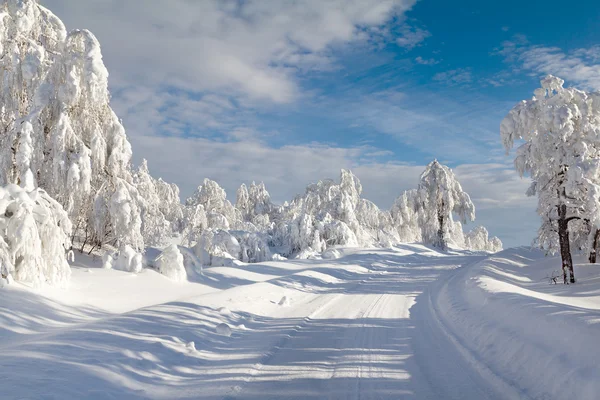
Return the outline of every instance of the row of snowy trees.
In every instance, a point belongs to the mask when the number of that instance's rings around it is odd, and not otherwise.
[[[232,204],[227,200],[225,191],[215,182],[207,179],[186,202],[184,209],[182,243],[195,248],[198,256],[207,264],[220,263],[232,258],[248,262],[262,261],[275,255],[304,258],[336,246],[352,246],[356,247],[389,246],[403,242],[421,242],[445,249],[449,244],[478,251],[497,252],[503,247],[498,237],[489,238],[486,228],[478,227],[464,235],[462,225],[475,219],[475,209],[468,194],[464,192],[452,171],[437,161],[432,161],[421,175],[418,189],[407,191],[398,198],[390,210],[382,210],[373,203],[361,197],[362,187],[358,178],[349,171],[342,170],[339,183],[329,180],[322,180],[307,187],[305,193],[280,206],[273,204],[264,184],[243,185],[238,189],[236,203]]]
[[[528,174],[533,181],[527,195],[538,197],[538,213],[542,219],[536,242],[551,253],[560,252],[565,283],[575,281],[571,249],[588,253],[590,262],[594,263],[600,242],[600,93],[591,93],[573,88],[564,88],[562,79],[549,75],[541,81],[541,88],[536,90],[532,99],[520,102],[510,111],[501,123],[501,136],[506,150],[512,149],[516,140],[522,142],[516,151],[515,166],[520,175]]]

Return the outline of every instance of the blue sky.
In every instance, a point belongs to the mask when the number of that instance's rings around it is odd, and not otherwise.
[[[232,197],[240,183],[263,180],[275,200],[283,201],[302,191],[307,184],[322,178],[337,178],[340,168],[351,168],[363,182],[364,196],[387,208],[403,190],[415,187],[423,167],[434,158],[451,165],[478,208],[478,221],[509,245],[530,244],[538,225],[534,201],[523,194],[529,182],[518,177],[499,140],[499,123],[517,101],[530,97],[543,75],[551,73],[566,79],[567,84],[589,90],[600,90],[600,2],[578,0],[572,8],[555,1],[423,1],[405,0],[205,1],[197,2],[149,0],[86,0],[41,0],[71,28],[88,28],[99,37],[109,72],[114,109],[123,120],[134,149],[134,162],[148,158],[151,172],[179,185],[185,197],[207,176],[218,181]]]

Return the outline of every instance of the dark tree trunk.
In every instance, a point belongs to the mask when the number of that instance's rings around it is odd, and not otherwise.
[[[596,263],[597,255],[597,250],[600,239],[600,230],[595,228],[595,232],[591,250],[590,251],[589,258],[589,262],[592,263]]]
[[[567,208],[565,204],[563,204],[558,206],[558,212],[559,216],[558,223],[558,230],[563,273],[563,280],[566,285],[567,283],[567,272],[569,275],[569,283],[575,283],[573,265],[570,248],[568,225],[568,221],[566,218]]]
[[[438,221],[439,226],[437,234],[438,247],[445,251],[447,247],[446,242],[444,236],[444,220],[443,209],[444,203],[442,199],[442,203],[441,207],[438,207],[438,211],[437,215]]]

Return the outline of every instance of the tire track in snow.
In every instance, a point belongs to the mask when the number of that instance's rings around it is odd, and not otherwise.
[[[254,364],[249,377],[245,378],[243,383],[232,388],[230,390],[222,399],[225,400],[232,400],[236,399],[237,393],[241,392],[247,385],[251,383],[266,365],[280,352],[285,349],[285,346],[319,315],[344,295],[343,293],[332,295],[320,295],[311,301],[311,303],[325,297],[332,297],[307,316],[303,318],[302,323],[297,325],[291,330],[286,333],[282,339],[265,352],[259,361]]]

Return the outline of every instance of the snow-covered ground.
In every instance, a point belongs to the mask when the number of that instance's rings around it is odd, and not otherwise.
[[[129,399],[133,398],[246,399],[320,398],[412,399],[597,398],[600,387],[599,351],[593,340],[599,338],[600,276],[597,266],[577,265],[579,283],[570,286],[550,285],[547,278],[557,261],[525,248],[507,250],[489,257],[465,252],[440,253],[420,245],[403,245],[394,249],[342,250],[340,259],[277,261],[233,267],[210,267],[196,282],[176,283],[151,270],[135,274],[99,268],[100,261],[77,259],[69,289],[34,290],[15,285],[0,289],[4,307],[0,309],[0,399]]]
[[[560,259],[546,258],[542,251],[525,248],[515,248],[498,253],[472,267],[457,271],[446,280],[435,282],[427,297],[433,319],[439,321],[463,356],[490,382],[495,382],[496,386],[514,395],[506,398],[558,399],[600,399],[600,349],[597,343],[600,336],[600,265],[586,263],[584,259],[576,259],[575,272],[578,282],[573,285],[562,285],[562,274],[554,286],[548,277],[560,274]]]

